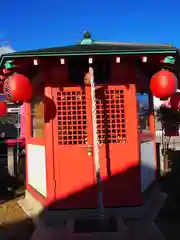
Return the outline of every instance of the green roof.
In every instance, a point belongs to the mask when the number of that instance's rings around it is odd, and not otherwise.
[[[50,48],[34,50],[27,51],[15,52],[7,54],[2,55],[0,59],[0,65],[1,67],[4,62],[4,61],[13,59],[17,58],[30,57],[38,57],[59,56],[63,57],[64,56],[76,56],[81,55],[79,56],[86,55],[105,55],[132,54],[154,54],[158,53],[173,54],[178,52],[178,49],[170,45],[154,44],[132,43],[110,42],[103,42],[95,41],[91,40],[89,44],[82,43],[82,40],[79,44],[70,46],[65,46]]]
[[[66,46],[50,48],[34,50],[18,52],[3,55],[1,55],[5,57],[28,56],[34,56],[55,55],[60,55],[64,56],[71,55],[82,55],[97,54],[101,54],[132,53],[138,53],[145,52],[149,53],[154,52],[174,52],[178,51],[178,49],[169,45],[144,44],[122,43],[115,43],[95,42],[92,44],[82,44],[84,45],[79,44],[70,46]]]

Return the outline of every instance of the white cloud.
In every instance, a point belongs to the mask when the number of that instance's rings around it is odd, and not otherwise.
[[[9,46],[0,46],[0,57],[3,53],[4,54],[15,52],[15,50]]]

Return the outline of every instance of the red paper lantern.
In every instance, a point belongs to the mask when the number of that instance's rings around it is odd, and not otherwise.
[[[4,81],[4,93],[7,99],[8,99],[13,102],[25,102],[31,100],[32,96],[32,85],[28,78],[26,76],[19,74],[14,74]]]
[[[0,101],[0,116],[4,116],[7,112],[7,107],[8,109],[7,104],[7,103],[3,101]]]
[[[170,105],[172,109],[180,109],[180,93],[177,93],[173,95],[170,99]]]
[[[171,72],[167,70],[162,70],[153,75],[153,76],[150,81],[150,88],[152,92],[153,95],[158,98],[164,98],[172,96],[176,91],[178,86],[178,84],[176,76]]]

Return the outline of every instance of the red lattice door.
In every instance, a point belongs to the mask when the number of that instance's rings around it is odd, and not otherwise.
[[[97,207],[97,193],[94,187],[95,181],[94,164],[92,155],[88,155],[88,141],[87,143],[88,135],[88,120],[87,122],[88,115],[86,105],[86,101],[85,92],[79,87],[72,88],[65,88],[62,90],[58,88],[53,90],[53,95],[56,102],[57,114],[53,124],[54,140],[54,154],[55,166],[56,188],[56,198],[58,199],[57,208],[93,208]]]
[[[79,87],[73,87],[75,88],[53,89],[53,94],[57,109],[57,115],[53,122],[54,144],[55,175],[56,179],[56,196],[58,200],[58,208],[96,208],[98,203],[97,198],[97,187],[95,161],[93,154],[89,154],[93,148],[92,136],[93,128],[91,100],[90,91],[86,89],[86,93]],[[99,147],[100,170],[102,181],[102,188],[104,204],[105,207],[115,207],[127,205],[131,205],[139,201],[137,196],[139,193],[139,168],[134,166],[139,164],[137,134],[136,98],[135,91],[122,85],[118,86],[111,86],[105,87],[97,86],[96,91],[96,111],[97,131]]]
[[[127,109],[131,107],[131,103],[128,99],[128,90],[125,86],[121,85],[122,86],[110,86],[106,88],[97,88],[96,93],[97,127],[98,131],[100,163],[104,204],[105,207],[114,207],[124,205],[131,201],[132,188],[133,182],[133,176],[129,175],[126,171],[130,167],[133,160],[132,156],[133,152],[133,146],[129,145],[132,143],[128,139],[127,119],[128,117]]]

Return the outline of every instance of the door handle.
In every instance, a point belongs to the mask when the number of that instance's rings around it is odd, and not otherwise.
[[[83,148],[87,148],[88,156],[93,156],[93,145],[86,145],[84,146],[83,147]]]
[[[83,147],[83,148],[87,148],[88,156],[93,156],[93,145],[86,145],[84,146]],[[102,144],[99,144],[99,150],[101,148]]]

